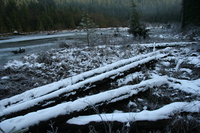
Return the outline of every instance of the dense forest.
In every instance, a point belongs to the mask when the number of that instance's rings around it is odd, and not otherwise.
[[[83,12],[88,12],[92,17],[94,21],[99,27],[122,26],[128,26],[129,21],[131,12],[131,5],[133,0],[0,0],[0,32],[12,32],[15,30],[22,32],[44,30],[74,29],[79,25],[81,18]],[[137,6],[137,10],[139,14],[141,21],[150,22],[160,22],[165,23],[169,22],[180,21],[181,5],[181,0],[134,0]],[[191,17],[190,13],[194,10],[188,7],[189,12],[187,16]],[[189,1],[200,1],[198,0],[186,0]]]
[[[186,2],[186,14],[185,18],[186,24],[192,23],[198,26],[200,26],[200,0],[185,0]]]

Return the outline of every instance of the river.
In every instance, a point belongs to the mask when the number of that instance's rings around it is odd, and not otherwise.
[[[67,43],[72,43],[75,41],[82,42],[84,37],[86,40],[86,32],[78,30],[74,30],[70,31],[62,31],[52,35],[47,35],[47,33],[36,34],[30,35],[16,35],[10,36],[6,38],[0,37],[0,66],[4,65],[4,64],[10,60],[18,59],[27,54],[30,54],[36,52],[43,52],[52,48],[58,48],[59,46],[59,41],[63,41],[63,40]],[[99,28],[96,33],[100,35],[105,34],[109,35],[107,34],[113,35],[115,31],[115,29],[113,28]],[[23,48],[27,51],[25,53],[17,54],[12,53],[11,51],[18,50],[20,49],[18,48]],[[120,30],[125,32],[125,36],[127,33],[127,28],[121,28]]]
[[[81,37],[79,36],[86,34],[84,33],[79,33],[77,36],[77,33],[76,31],[72,31],[70,32],[63,32],[56,34],[51,35],[43,34],[25,35],[21,35],[11,36],[4,40],[0,40],[0,66],[4,65],[4,64],[10,60],[18,59],[27,54],[30,54],[36,52],[43,52],[52,48],[58,48],[59,46],[59,41],[63,40],[66,42],[72,42],[78,36]],[[19,48],[23,48],[27,51],[25,53],[15,54],[10,51],[19,50]]]

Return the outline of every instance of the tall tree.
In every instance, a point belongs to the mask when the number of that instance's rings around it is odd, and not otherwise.
[[[5,26],[4,21],[6,20],[4,20],[6,15],[5,14],[5,5],[3,0],[0,0],[0,32],[4,32],[5,30]]]
[[[192,23],[196,25],[200,26],[200,9],[199,11],[200,7],[200,0],[186,0],[186,14],[185,12],[186,16],[185,14],[186,21],[185,19],[187,25],[187,23]]]
[[[133,0],[132,7],[132,13],[131,15],[129,28],[128,32],[134,36],[135,37],[139,36],[140,38],[141,36],[145,39],[147,36],[147,34],[148,30],[145,29],[145,25],[144,27],[140,22],[138,13],[136,9],[136,5],[134,1]]]
[[[200,26],[200,14],[199,16],[200,12],[200,0],[182,0],[182,5],[181,20],[181,28],[183,31],[186,25],[191,23],[196,25],[199,26]]]
[[[181,30],[184,30],[185,26],[185,22],[186,10],[186,0],[182,0],[182,7],[181,20]]]
[[[133,1],[132,4],[132,12],[129,24],[129,30],[128,31],[129,33],[134,35],[134,34],[139,27],[140,27],[139,18],[138,11],[137,13],[135,1]]]
[[[90,44],[90,35],[96,31],[96,28],[98,28],[98,25],[95,24],[88,13],[84,13],[82,16],[82,18],[80,24],[79,23],[80,27],[78,27],[85,30],[87,34],[87,41],[89,47]]]
[[[20,10],[19,11],[20,16],[19,19],[20,19],[23,31],[26,31],[24,32],[29,31],[30,31],[30,15],[28,7],[24,2],[21,6]]]

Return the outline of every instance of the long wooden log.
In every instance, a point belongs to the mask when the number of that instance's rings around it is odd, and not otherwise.
[[[14,126],[16,130],[30,127],[41,128],[40,130],[46,126],[48,126],[50,120],[52,120],[56,122],[57,123],[66,123],[67,120],[73,117],[79,116],[81,114],[85,114],[89,115],[91,107],[96,107],[106,105],[108,104],[117,102],[128,98],[133,95],[135,95],[139,92],[144,91],[150,87],[157,86],[159,86],[166,83],[167,82],[166,78],[159,77],[160,79],[159,81],[157,80],[158,76],[157,78],[144,81],[136,85],[125,86],[120,88],[104,92],[93,95],[80,98],[74,101],[62,103],[55,106],[33,112],[29,112],[29,113],[23,116],[20,116],[5,120],[0,123],[0,128],[1,128],[5,131],[10,131]]]
[[[148,111],[149,110],[144,110],[140,112],[136,113],[131,112],[125,113],[117,113],[99,114],[84,116],[79,116],[71,119],[66,122],[70,125],[66,126],[71,127],[72,131],[76,125],[76,129],[83,129],[91,125],[98,128],[99,129],[100,127],[104,129],[106,128],[101,126],[101,122],[108,126],[108,124],[119,123],[123,124],[123,123],[127,124],[128,123],[130,128],[131,127],[136,128],[141,130],[142,132],[141,128],[148,131],[154,129],[162,129],[166,127],[172,119],[175,116],[183,114],[189,114],[193,113],[198,115],[200,106],[200,101],[193,101],[191,102],[175,102],[164,106],[156,110]],[[182,120],[182,124],[184,122],[188,124],[188,121]],[[182,126],[184,125],[180,125],[178,126]]]

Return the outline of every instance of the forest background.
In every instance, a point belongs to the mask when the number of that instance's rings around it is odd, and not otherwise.
[[[89,13],[96,24],[100,27],[128,26],[131,14],[131,10],[132,0],[0,0],[0,33],[12,32],[16,30],[20,32],[39,31],[48,30],[74,29],[78,26],[81,20],[83,11]],[[182,0],[135,0],[135,4],[137,5],[137,10],[139,14],[141,22],[155,22],[160,23],[177,22],[181,22],[181,14]],[[193,23],[200,26],[199,19],[200,10],[198,10],[200,4],[200,0],[187,0],[186,17],[187,23]]]

